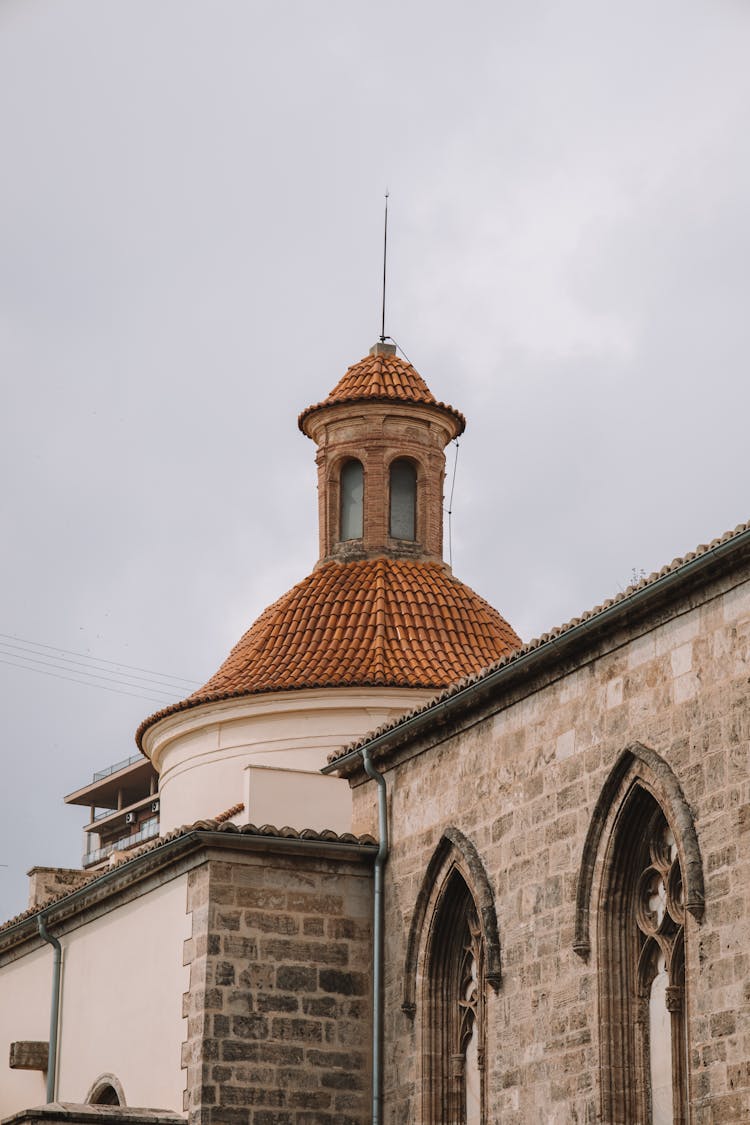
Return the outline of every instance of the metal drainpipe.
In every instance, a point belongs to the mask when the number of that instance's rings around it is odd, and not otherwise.
[[[38,918],[38,930],[44,941],[52,945],[54,950],[49,1042],[48,1051],[47,1082],[46,1096],[48,1104],[55,1101],[57,1049],[60,999],[61,961],[61,945],[58,939],[50,935],[46,928],[41,913]]]
[[[375,860],[374,877],[373,939],[372,1038],[372,1125],[380,1125],[382,1102],[382,1079],[383,999],[382,994],[384,939],[384,902],[383,879],[384,867],[388,854],[387,791],[385,779],[373,766],[369,749],[363,748],[361,752],[365,773],[378,784],[378,819],[379,845]]]

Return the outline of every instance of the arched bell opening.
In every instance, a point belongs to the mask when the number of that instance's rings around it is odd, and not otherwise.
[[[339,476],[339,541],[346,542],[362,538],[364,533],[364,469],[361,461],[352,458],[343,463]]]
[[[389,474],[389,534],[391,538],[414,542],[417,537],[417,468],[413,462],[405,458],[399,458],[390,463]]]

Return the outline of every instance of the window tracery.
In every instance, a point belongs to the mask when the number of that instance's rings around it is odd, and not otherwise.
[[[429,1121],[435,1125],[477,1125],[484,1120],[484,1088],[485,1054],[484,1045],[485,959],[481,925],[472,895],[460,871],[454,866],[445,882],[432,923],[426,963],[427,995],[425,1018],[428,1069]]]
[[[674,834],[659,803],[645,785],[634,783],[618,817],[607,860],[607,877],[602,888],[602,908],[600,916],[600,978],[602,994],[602,1046],[605,1063],[604,1103],[608,1121],[617,1122],[641,1121],[650,1125],[679,1125],[686,1121],[687,1101],[684,947],[685,907],[681,862]]]
[[[595,918],[600,1005],[601,1118],[611,1125],[685,1123],[689,1120],[689,1079],[687,1025],[690,981],[686,971],[686,946],[694,926],[701,923],[705,906],[703,864],[692,813],[674,771],[657,752],[636,740],[621,752],[605,781],[595,804],[583,848],[577,886],[574,951],[585,960],[592,954],[590,923]]]
[[[480,1033],[482,1021],[480,1010],[480,991],[479,968],[482,961],[481,932],[478,919],[468,918],[468,936],[465,942],[458,1001],[460,1026],[459,1034],[460,1056],[463,1061],[463,1091],[461,1097],[467,1125],[481,1122],[482,1094],[482,1075],[485,1065],[484,1052],[480,1045]]]
[[[684,901],[681,868],[674,836],[662,812],[659,808],[654,815],[648,849],[647,864],[637,882],[635,918],[641,934],[641,947],[638,965],[640,1020],[648,1062],[646,1070],[652,1125],[669,1125],[685,1119],[682,1114],[686,1099],[683,1062],[685,1049],[684,1020]]]
[[[501,983],[500,945],[493,889],[476,847],[458,828],[447,826],[425,870],[412,915],[403,972],[403,1011],[410,1019],[417,1017],[421,1036],[420,1069],[422,1096],[422,1122],[432,1125],[480,1125],[488,1120],[485,1072],[486,1044],[486,1007],[489,990],[497,991]]]

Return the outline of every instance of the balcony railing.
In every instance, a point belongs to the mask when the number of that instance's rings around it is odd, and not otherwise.
[[[94,772],[93,777],[93,782],[101,780],[136,762],[145,760],[141,754],[137,754],[129,757],[101,770]]]
[[[87,852],[82,858],[82,865],[85,869],[102,860],[115,851],[125,851],[138,844],[157,837],[159,833],[159,816],[153,816],[144,821],[135,833],[111,842],[103,847]]]
[[[159,800],[158,793],[155,792],[146,794],[129,805],[122,808],[103,808],[95,812],[93,819],[93,824],[103,819],[116,816],[120,814],[124,815],[128,812],[141,809],[150,802],[155,803]],[[89,830],[92,822],[90,822],[86,830]]]

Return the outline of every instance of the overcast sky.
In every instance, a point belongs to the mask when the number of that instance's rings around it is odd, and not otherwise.
[[[310,571],[317,555],[314,447],[296,427],[297,412],[324,396],[379,333],[383,193],[391,192],[387,327],[438,397],[461,409],[469,420],[458,458],[453,517],[453,571],[501,610],[525,640],[553,627],[750,516],[747,445],[750,264],[750,7],[745,0],[415,2],[174,0],[1,0],[0,19],[0,323],[2,511],[1,729],[0,916],[25,908],[28,867],[80,863],[84,811],[61,804],[93,771],[134,753],[133,732],[142,717],[188,690],[126,685],[123,664],[203,683],[261,609]],[[123,695],[73,682],[81,666],[54,660],[53,648],[86,655]]]

